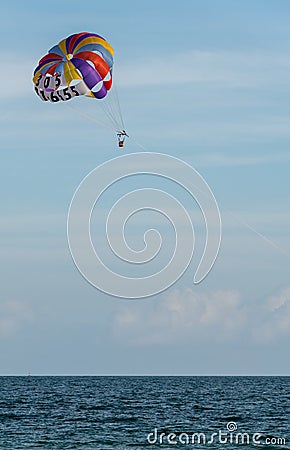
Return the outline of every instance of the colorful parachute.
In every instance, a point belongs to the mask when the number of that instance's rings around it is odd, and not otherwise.
[[[33,81],[37,95],[44,101],[56,102],[69,100],[77,96],[84,95],[95,98],[101,99],[106,96],[112,85],[113,49],[105,39],[95,33],[81,32],[83,33],[74,34],[63,40],[58,44],[50,49],[48,53],[39,62],[34,72]]]

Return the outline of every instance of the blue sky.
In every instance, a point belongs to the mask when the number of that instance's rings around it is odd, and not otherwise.
[[[42,1],[13,2],[1,8],[1,56],[4,68],[1,72],[1,263],[0,334],[1,374],[25,374],[28,370],[36,374],[140,374],[144,373],[197,374],[289,374],[290,302],[289,264],[290,246],[289,230],[290,106],[290,6],[288,1],[223,1],[161,2],[148,1],[138,7],[134,1],[113,2],[61,3],[51,0],[48,9]],[[199,171],[213,190],[222,213],[223,239],[219,257],[209,276],[198,287],[192,284],[193,265],[176,285],[158,296],[138,301],[119,300],[101,293],[85,282],[74,266],[67,246],[66,225],[67,212],[74,191],[83,178],[99,164],[119,155],[114,134],[84,119],[62,105],[42,103],[34,93],[30,77],[38,61],[52,46],[68,35],[84,30],[102,34],[115,47],[115,76],[127,128],[133,139],[126,142],[126,153],[139,152],[138,142],[149,151],[165,153],[182,159]],[[94,116],[96,106],[86,98],[80,105],[82,111]],[[181,197],[190,208],[190,200],[166,183],[165,188]],[[131,231],[133,241],[139,229],[137,224]],[[270,243],[252,229],[270,239]]]

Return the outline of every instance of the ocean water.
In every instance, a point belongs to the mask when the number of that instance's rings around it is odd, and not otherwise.
[[[106,450],[113,449],[156,449],[189,448],[234,449],[239,448],[290,449],[290,377],[74,377],[31,377],[0,377],[0,449],[60,449]]]

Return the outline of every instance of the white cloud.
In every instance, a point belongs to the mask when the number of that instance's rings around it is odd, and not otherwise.
[[[257,341],[267,343],[274,341],[281,338],[290,337],[290,287],[287,287],[277,294],[268,298],[264,306],[263,311],[264,320],[257,322],[257,327],[254,331],[254,336]]]
[[[159,344],[171,342],[189,341],[193,342],[201,337],[207,341],[213,339],[223,341],[238,335],[243,328],[246,318],[245,312],[238,291],[222,290],[209,293],[197,293],[189,289],[175,289],[169,295],[152,307],[145,302],[122,307],[114,318],[116,336],[126,336],[132,344]]]
[[[193,50],[185,53],[173,54],[164,55],[162,58],[153,56],[151,59],[128,62],[124,65],[119,65],[116,69],[118,84],[124,86],[182,85],[188,83],[216,83],[224,85],[228,87],[259,87],[268,85],[278,81],[281,86],[282,82],[287,82],[288,76],[290,69],[290,62],[288,56],[283,54],[254,52],[206,51]]]
[[[206,342],[225,342],[242,339],[246,333],[250,341],[264,345],[281,337],[290,336],[290,287],[274,296],[268,298],[262,304],[245,303],[238,291],[228,290],[220,290],[209,292],[196,292],[191,289],[176,289],[157,303],[152,304],[144,302],[121,306],[113,319],[115,335],[119,339],[126,339],[133,345],[149,345],[175,343],[193,343],[201,341]]]

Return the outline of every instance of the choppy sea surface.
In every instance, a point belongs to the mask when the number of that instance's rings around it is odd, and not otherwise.
[[[290,377],[118,377],[36,377],[0,377],[0,449],[18,450],[16,449],[72,449],[93,450],[158,448],[163,449],[181,448],[216,449],[257,448],[268,449],[290,449]]]

